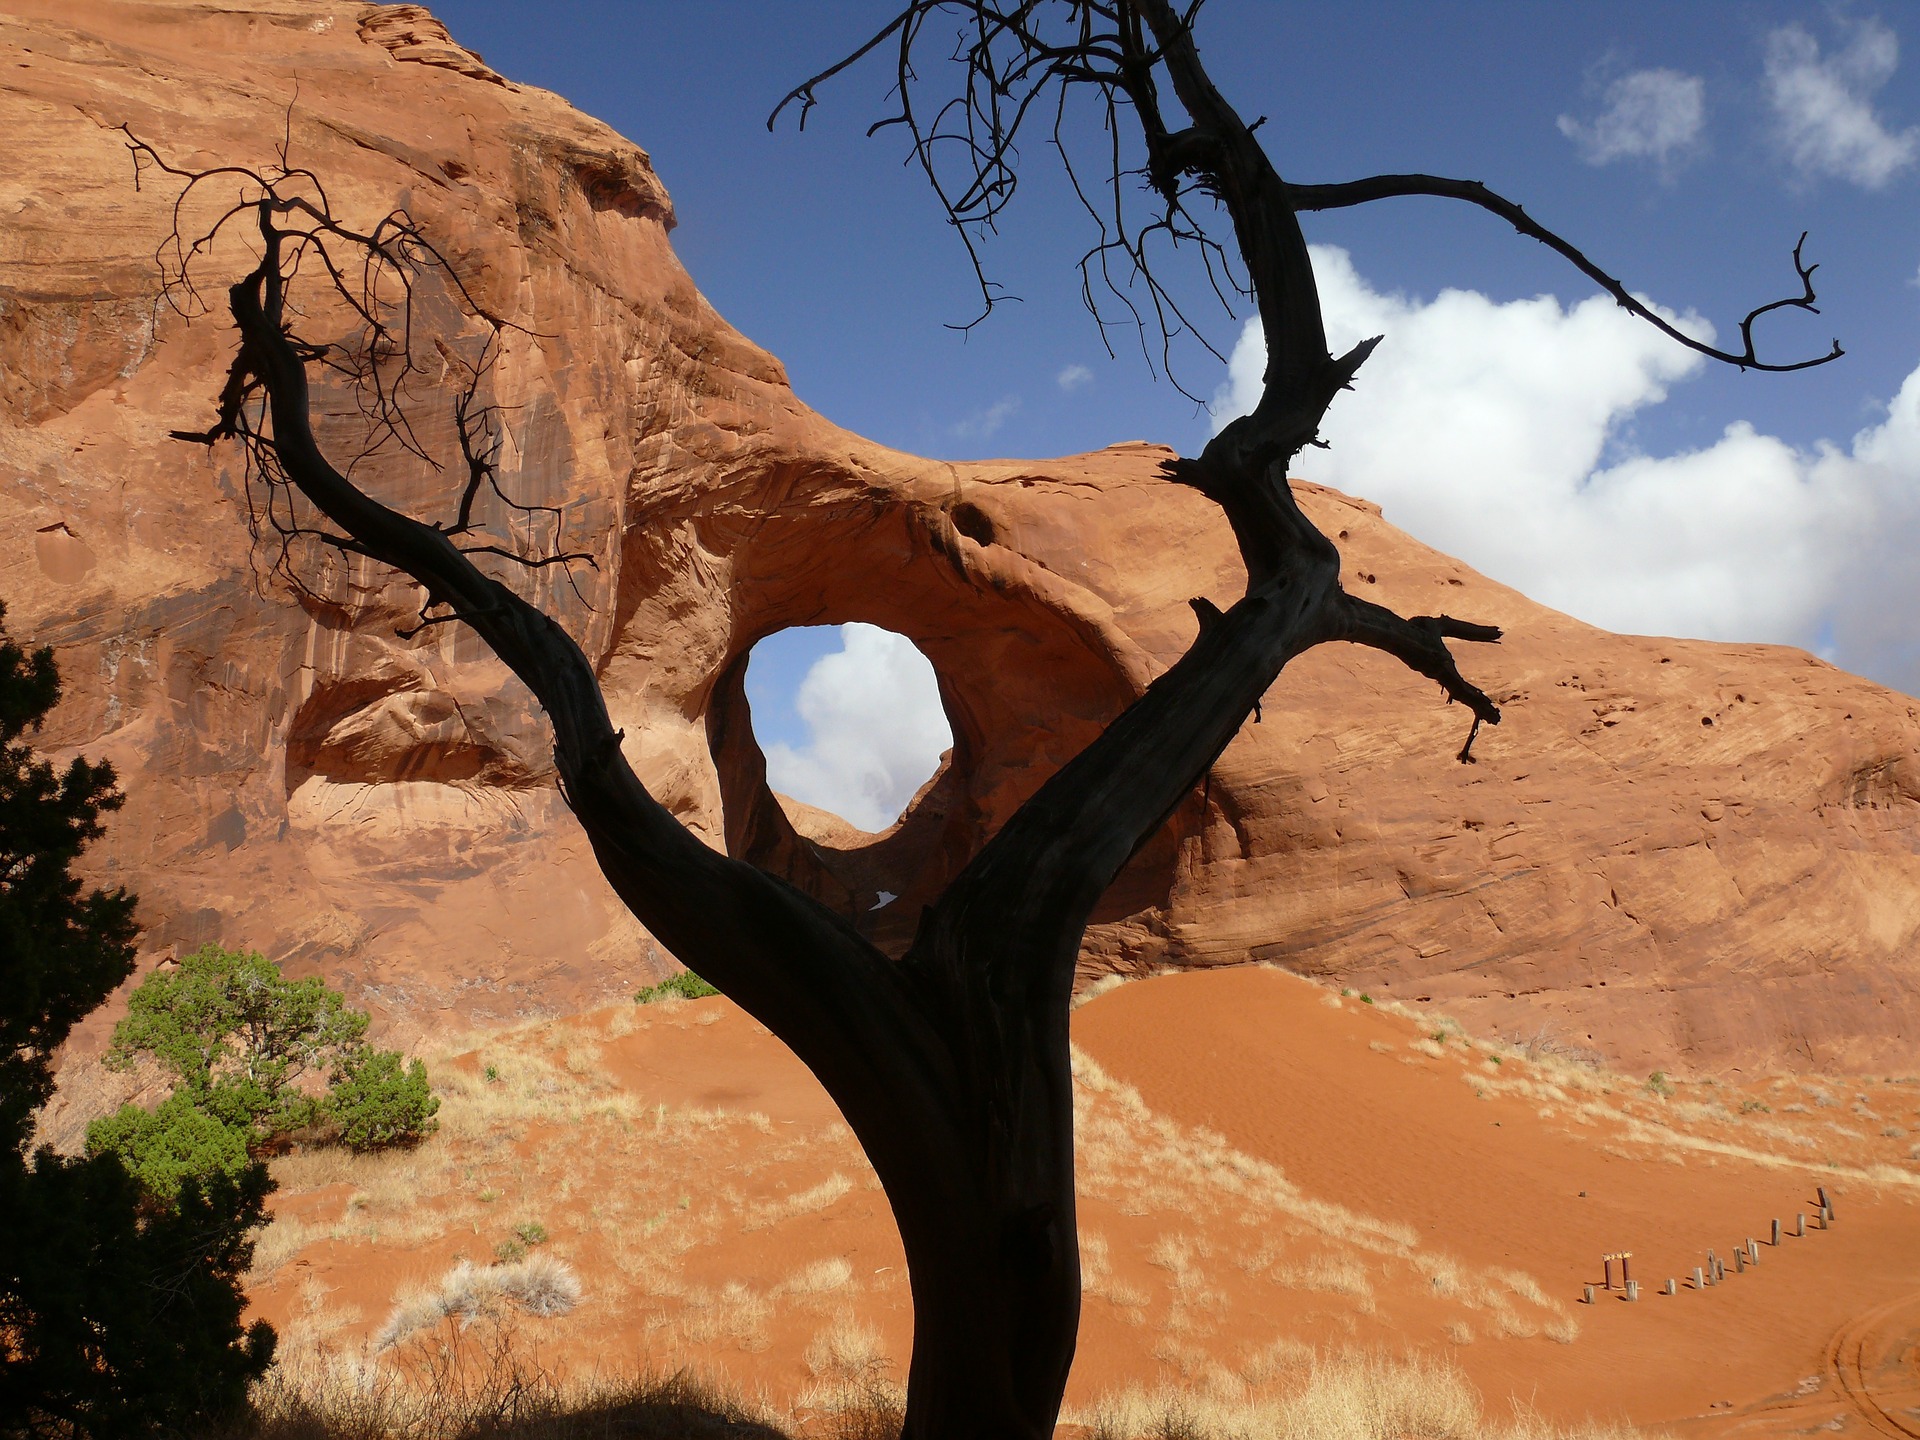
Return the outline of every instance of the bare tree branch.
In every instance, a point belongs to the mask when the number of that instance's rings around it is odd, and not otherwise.
[[[1682,345],[1709,358],[1741,368],[1769,372],[1790,372],[1827,364],[1845,354],[1837,338],[1828,353],[1787,363],[1764,362],[1757,357],[1752,327],[1760,317],[1786,307],[1819,314],[1812,277],[1818,266],[1804,263],[1802,253],[1807,234],[1803,232],[1792,251],[1792,261],[1803,293],[1755,306],[1739,324],[1744,349],[1739,352],[1725,351],[1684,333],[1630,293],[1621,282],[1601,268],[1573,244],[1528,216],[1522,207],[1478,182],[1415,174],[1377,176],[1339,184],[1287,186],[1288,198],[1296,210],[1317,211],[1350,207],[1392,197],[1427,196],[1460,200],[1483,209],[1508,222],[1517,232],[1542,243],[1565,258],[1627,310]]]

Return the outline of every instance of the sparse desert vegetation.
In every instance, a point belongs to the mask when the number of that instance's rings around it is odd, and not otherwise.
[[[878,1375],[877,1336],[844,1320],[820,1334],[806,1353],[819,1383],[807,1416],[744,1398],[723,1384],[687,1373],[564,1383],[542,1370],[503,1335],[448,1338],[442,1350],[405,1381],[341,1369],[320,1373],[277,1372],[259,1386],[255,1416],[219,1440],[567,1440],[790,1440],[883,1440],[898,1433],[900,1388]],[[1648,1434],[1617,1423],[1553,1424],[1521,1404],[1491,1407],[1455,1364],[1435,1357],[1401,1358],[1357,1352],[1289,1353],[1276,1365],[1257,1362],[1208,1389],[1127,1388],[1066,1411],[1062,1419],[1090,1440],[1387,1440],[1411,1436],[1442,1440],[1652,1440]]]
[[[872,1177],[843,1123],[823,1108],[807,1123],[755,1109],[702,1108],[651,1097],[629,1079],[635,1052],[733,1044],[754,1029],[722,1002],[675,1003],[633,1018],[619,1011],[485,1035],[431,1058],[446,1093],[440,1132],[412,1151],[376,1157],[319,1149],[275,1161],[282,1192],[249,1279],[283,1329],[283,1376],[379,1375],[390,1388],[418,1370],[405,1356],[448,1328],[512,1318],[545,1356],[561,1355],[582,1336],[626,1336],[658,1363],[715,1373],[782,1374],[796,1414],[837,1413],[898,1392],[905,1277]],[[1426,1254],[1412,1230],[1306,1194],[1274,1167],[1154,1113],[1082,1053],[1076,1059],[1088,1301],[1131,1330],[1176,1374],[1204,1377],[1249,1322],[1248,1284],[1280,1315],[1303,1298],[1357,1318],[1376,1316],[1375,1285],[1424,1265],[1458,1277],[1445,1302],[1465,1311],[1492,1308],[1509,1331],[1572,1323],[1564,1304],[1453,1259]],[[862,1217],[861,1243],[852,1253],[807,1253],[812,1236],[854,1217]]]
[[[322,1425],[328,1435],[471,1433],[488,1383],[517,1384],[544,1429],[494,1433],[574,1435],[566,1426],[653,1409],[786,1434],[876,1436],[898,1411],[907,1341],[904,1269],[878,1187],[845,1126],[761,1030],[724,1001],[680,998],[470,1036],[427,1057],[445,1092],[440,1131],[412,1149],[378,1156],[322,1147],[275,1158],[281,1191],[248,1280],[259,1306],[282,1330],[281,1360],[260,1392],[265,1426]],[[1489,1261],[1351,1193],[1343,1204],[1213,1130],[1161,1112],[1082,1047],[1074,1056],[1087,1336],[1071,1413],[1095,1435],[1290,1436],[1309,1423],[1368,1438],[1377,1426],[1456,1425],[1442,1434],[1528,1440],[1615,1432],[1507,1412],[1502,1377],[1534,1347],[1578,1347],[1602,1320],[1546,1270]],[[1831,1081],[1778,1076],[1737,1085],[1672,1074],[1666,1095],[1547,1042],[1486,1040],[1386,1002],[1365,1006],[1276,975],[1260,983],[1359,1035],[1339,1064],[1444,1087],[1493,1136],[1525,1120],[1637,1166],[1743,1166],[1765,1175],[1817,1167],[1827,1182],[1913,1187],[1915,1168],[1889,1136],[1829,1129]],[[1879,1115],[1911,1114],[1920,1086],[1894,1078],[1866,1089]],[[679,1375],[672,1384],[619,1377]]]

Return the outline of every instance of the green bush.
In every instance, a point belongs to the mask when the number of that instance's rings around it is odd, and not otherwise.
[[[236,1182],[250,1164],[248,1133],[201,1108],[185,1093],[176,1093],[152,1111],[129,1103],[113,1114],[93,1121],[86,1131],[86,1150],[89,1155],[115,1154],[150,1195],[173,1204],[186,1180],[205,1181],[217,1175]]]
[[[722,993],[690,969],[674,975],[655,985],[643,988],[634,995],[635,1003],[646,1004],[669,998],[698,999],[710,997]]]
[[[250,1133],[255,1144],[314,1122],[318,1100],[299,1087],[302,1077],[334,1064],[360,1044],[369,1022],[316,977],[289,982],[265,956],[206,945],[171,968],[153,971],[131,995],[128,1014],[115,1028],[107,1063],[124,1069],[144,1054],[158,1061],[198,1108]]]
[[[315,1127],[359,1152],[415,1142],[435,1128],[438,1105],[420,1061],[407,1065],[398,1052],[373,1049],[362,1042],[369,1020],[316,978],[289,981],[264,956],[207,945],[168,969],[155,970],[131,995],[128,1014],[115,1029],[107,1063],[125,1069],[144,1057],[157,1061],[175,1082],[172,1097],[151,1113],[130,1105],[88,1127],[89,1154],[116,1154],[159,1200],[169,1200],[188,1177],[235,1176],[248,1155],[279,1136]],[[328,1082],[323,1092],[312,1081],[324,1069]]]
[[[331,1085],[320,1107],[322,1115],[337,1130],[338,1138],[356,1152],[418,1142],[438,1124],[434,1117],[442,1102],[431,1091],[423,1063],[417,1059],[404,1068],[400,1053],[357,1047],[341,1059],[334,1071]]]

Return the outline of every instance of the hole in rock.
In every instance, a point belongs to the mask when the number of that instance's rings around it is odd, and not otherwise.
[[[892,825],[936,771],[953,740],[933,666],[907,637],[866,623],[850,624],[788,628],[760,640],[751,651],[745,682],[753,732],[765,759],[767,785],[775,794],[832,814],[860,831],[878,832]]]

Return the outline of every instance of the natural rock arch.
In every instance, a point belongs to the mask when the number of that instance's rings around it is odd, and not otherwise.
[[[1141,655],[1125,635],[1092,620],[1081,597],[1068,597],[1048,571],[994,540],[991,497],[935,504],[877,495],[861,506],[809,504],[796,492],[774,517],[724,536],[716,526],[702,531],[733,578],[723,593],[712,597],[729,618],[727,642],[690,698],[707,732],[727,852],[781,875],[851,919],[883,949],[904,948],[920,910],[1040,784],[1139,695]],[[932,663],[954,740],[950,753],[894,826],[865,841],[834,825],[796,824],[769,790],[745,695],[746,662],[758,641],[792,625],[870,623],[907,637]],[[1183,829],[1178,823],[1154,839],[1117,879],[1095,917],[1095,925],[1111,925],[1165,907]],[[870,908],[882,889],[898,897],[881,911]],[[1003,515],[1000,534],[1018,524]]]

